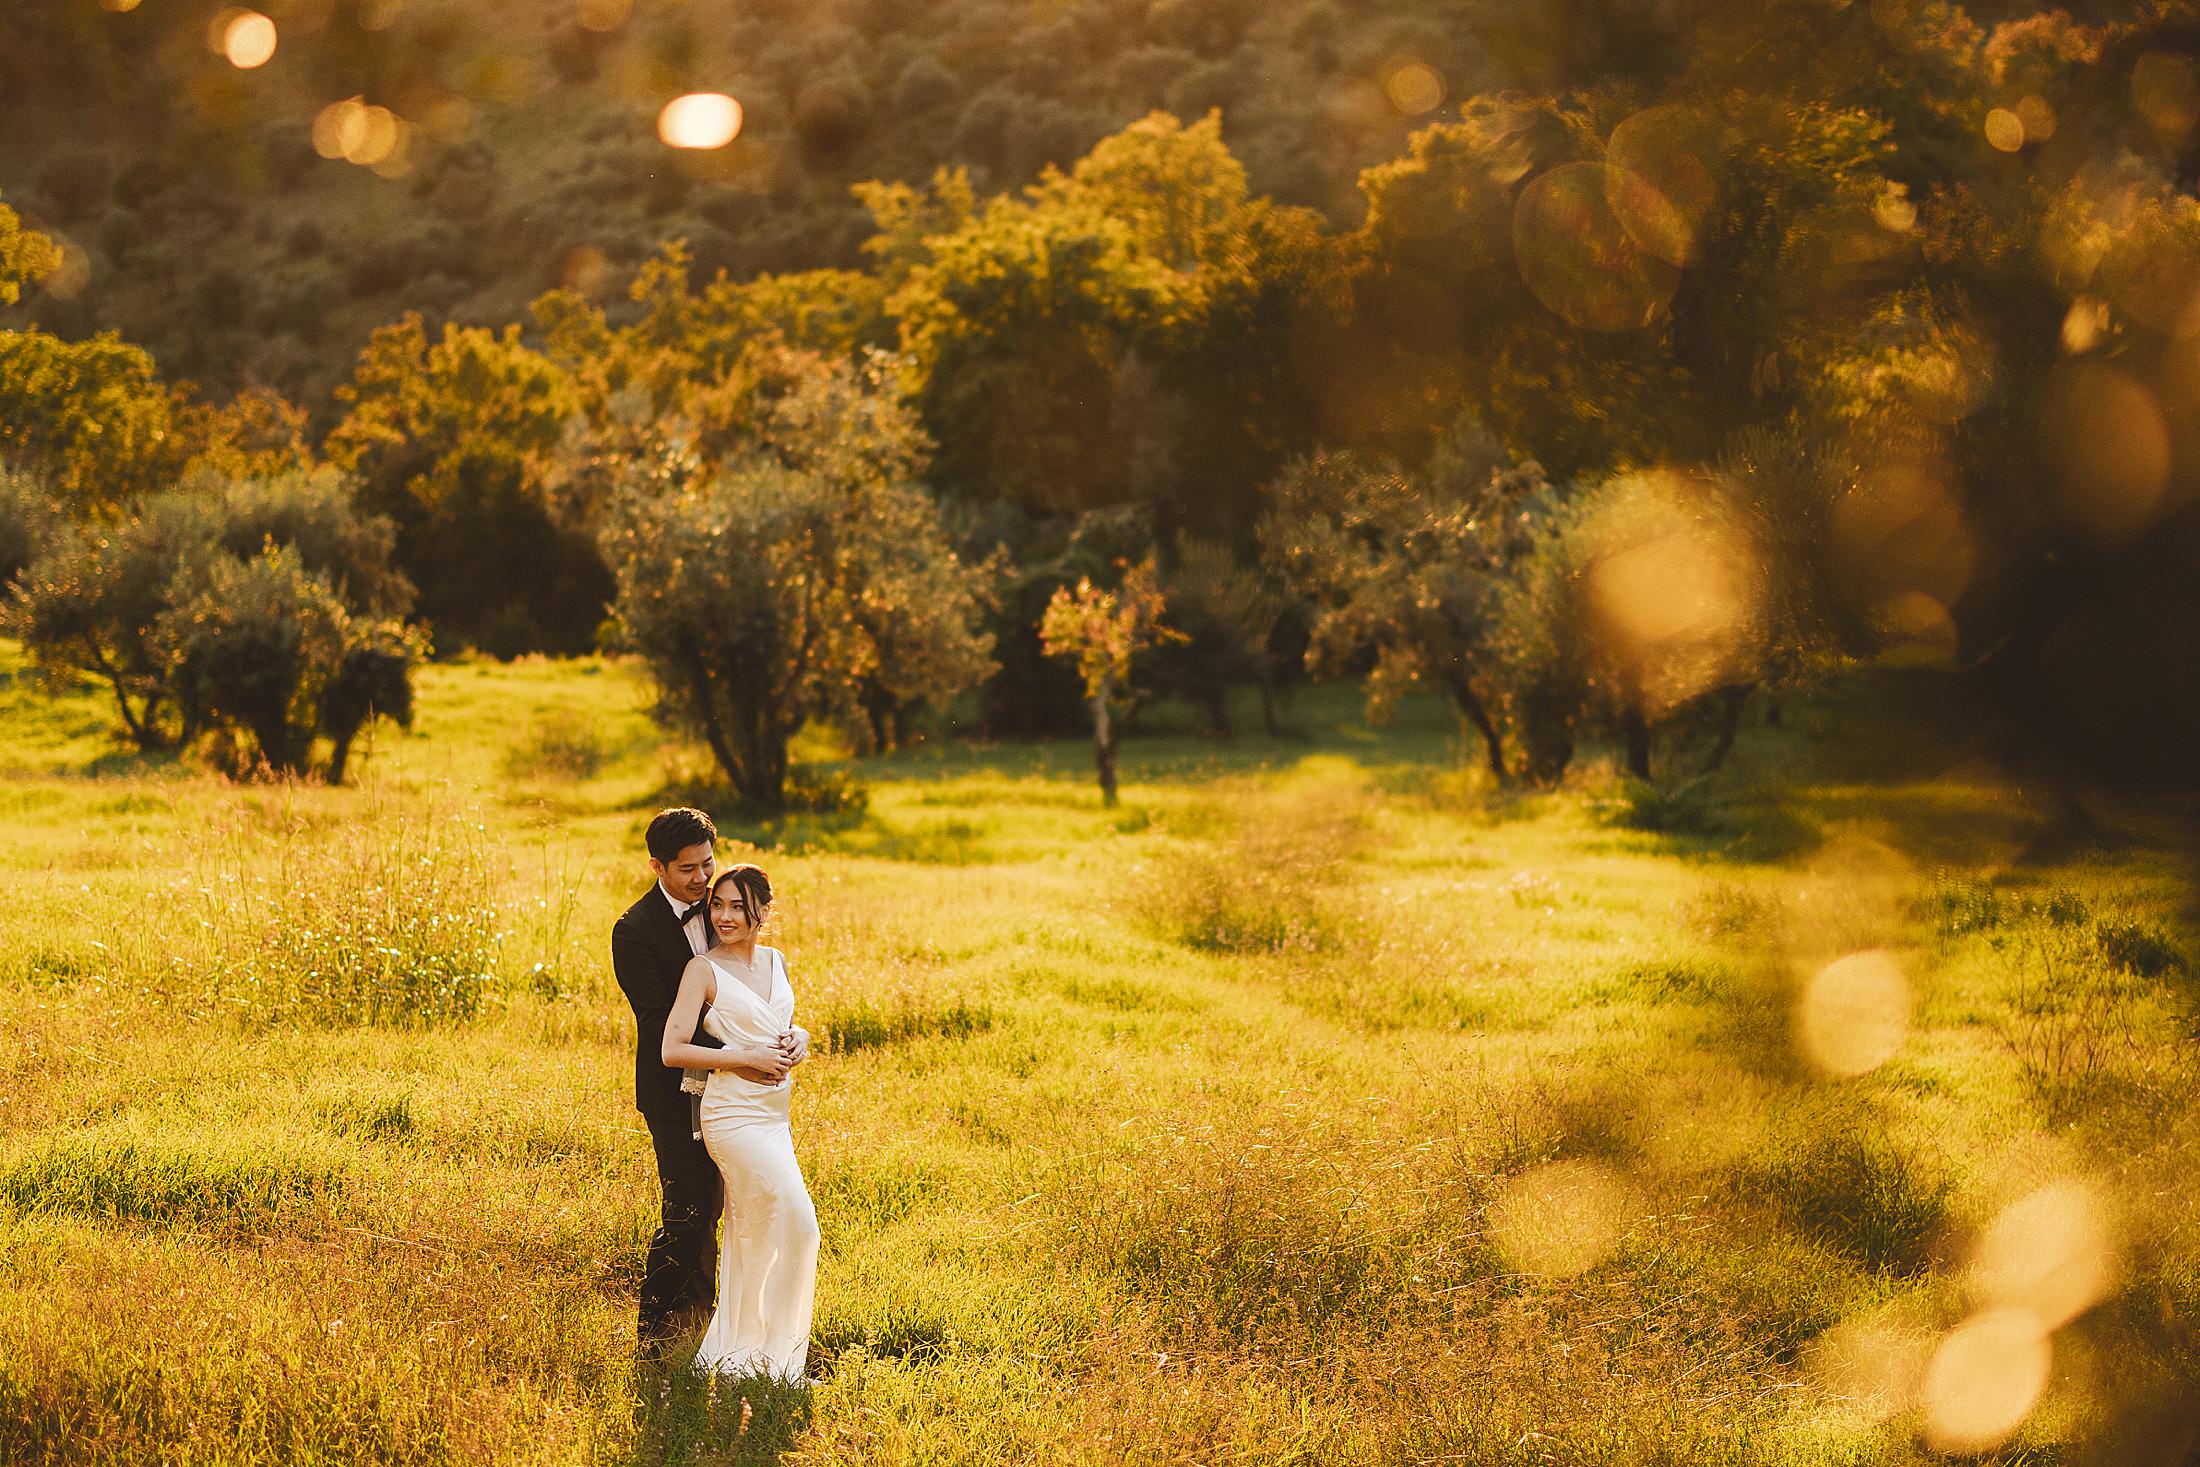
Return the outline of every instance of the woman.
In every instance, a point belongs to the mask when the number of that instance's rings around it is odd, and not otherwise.
[[[790,1382],[804,1380],[819,1243],[816,1215],[794,1153],[790,1134],[791,1069],[807,1057],[809,1035],[792,1024],[793,998],[781,953],[756,941],[773,898],[763,870],[743,863],[719,873],[709,889],[707,916],[716,944],[687,965],[661,1041],[666,1066],[709,1071],[701,1106],[704,1143],[723,1175],[726,1202],[716,1306],[695,1361],[702,1371],[765,1374]],[[689,1042],[700,1016],[704,1029],[727,1047],[715,1050]]]

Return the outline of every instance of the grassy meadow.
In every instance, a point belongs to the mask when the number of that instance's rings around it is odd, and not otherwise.
[[[349,787],[232,785],[192,765],[118,754],[96,695],[45,695],[0,651],[0,1463],[1911,1463],[1974,1452],[2005,1463],[2184,1461],[2200,1369],[2200,1128],[2185,847],[2163,811],[2106,810],[2112,840],[2060,860],[2028,851],[2043,819],[1989,762],[1901,736],[1883,687],[1836,692],[1748,731],[1720,795],[1630,796],[1596,767],[1551,795],[1502,796],[1477,781],[1441,708],[1408,702],[1392,727],[1364,728],[1347,689],[1306,696],[1301,739],[1210,741],[1157,725],[1125,746],[1122,808],[1100,808],[1086,746],[932,746],[860,766],[869,808],[751,828],[724,817],[722,855],[753,841],[784,895],[777,924],[818,1055],[799,1073],[794,1132],[825,1231],[810,1394],[637,1373],[633,1297],[655,1200],[648,1142],[628,1097],[632,1020],[607,970],[609,922],[647,882],[639,834],[658,803],[714,797],[706,762],[655,731],[632,673],[614,662],[455,663],[424,670],[414,731],[378,730]]]

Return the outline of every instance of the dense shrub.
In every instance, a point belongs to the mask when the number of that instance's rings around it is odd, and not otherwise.
[[[1768,1197],[1795,1227],[1871,1268],[1910,1272],[1931,1263],[1931,1245],[1946,1227],[1955,1182],[1938,1163],[1895,1142],[1880,1125],[1854,1118],[1821,1116],[1813,1128],[1798,1136],[1790,1133],[1783,1148],[1776,1138],[1744,1183]]]
[[[61,523],[47,488],[32,475],[17,472],[0,465],[0,594],[10,586],[44,548]]]

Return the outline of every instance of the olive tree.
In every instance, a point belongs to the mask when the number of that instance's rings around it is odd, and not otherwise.
[[[599,542],[616,578],[615,622],[622,642],[641,657],[658,692],[660,717],[703,740],[745,806],[766,813],[784,806],[788,740],[806,721],[820,719],[861,735],[868,727],[862,694],[873,679],[886,678],[897,695],[941,699],[974,685],[990,671],[990,640],[977,630],[977,600],[925,493],[907,482],[872,477],[841,478],[758,453],[687,485],[649,495],[631,494],[608,520]]]

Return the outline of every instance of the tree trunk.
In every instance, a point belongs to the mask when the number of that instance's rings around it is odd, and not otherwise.
[[[1096,768],[1105,808],[1115,808],[1118,803],[1116,759],[1120,728],[1112,716],[1112,680],[1105,680],[1090,699],[1094,723]]]
[[[1630,706],[1620,715],[1624,743],[1626,768],[1631,775],[1645,781],[1651,780],[1651,739],[1649,725],[1639,706]]]
[[[1498,732],[1486,708],[1474,690],[1463,668],[1454,668],[1445,672],[1443,682],[1461,717],[1472,725],[1483,739],[1487,766],[1494,779],[1502,786],[1513,782],[1505,762],[1503,746]]]
[[[324,777],[330,786],[341,786],[344,781],[347,762],[354,735],[348,732],[335,737],[332,743],[330,761]]]
[[[1706,775],[1721,769],[1736,740],[1744,708],[1752,688],[1746,684],[1721,689],[1717,695],[1721,702],[1718,734],[1703,771]]]

